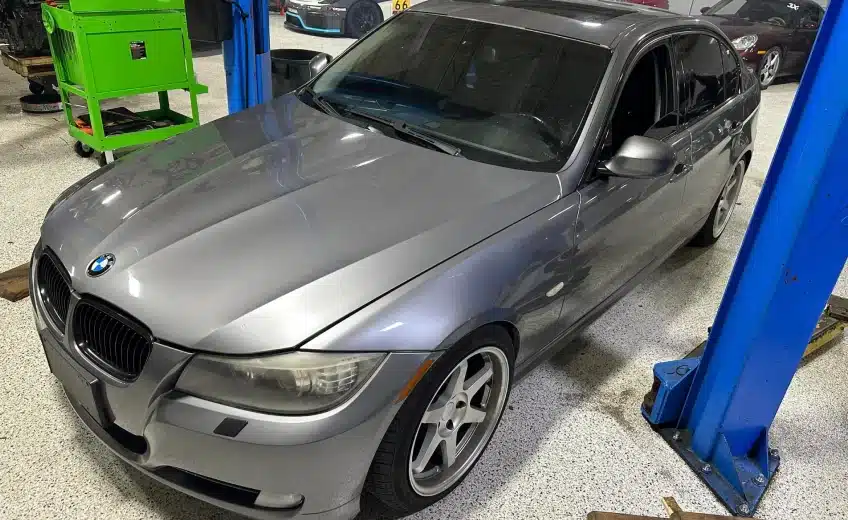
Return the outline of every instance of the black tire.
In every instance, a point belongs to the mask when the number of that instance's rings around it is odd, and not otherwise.
[[[690,242],[688,245],[698,247],[709,247],[716,243],[726,229],[727,223],[726,221],[716,233],[716,223],[719,213],[719,206],[724,193],[724,188],[713,206],[707,219],[704,225]],[[726,216],[728,223],[734,209],[747,168],[747,164],[743,158],[735,165],[732,173],[727,182],[729,183],[737,173],[737,169],[740,168],[741,172],[737,182],[739,183],[738,190],[730,203],[730,214]]]
[[[447,489],[437,495],[423,496],[415,492],[410,482],[408,468],[411,451],[422,416],[444,381],[459,363],[472,353],[485,346],[499,348],[507,357],[509,368],[509,382],[505,392],[507,404],[513,380],[515,351],[510,335],[502,328],[497,326],[485,326],[461,340],[450,350],[439,358],[407,399],[389,427],[376,453],[365,482],[362,498],[364,514],[382,519],[403,517],[424,509],[447,495],[464,480],[483,455],[491,437],[486,440],[480,453],[464,474]],[[503,411],[507,408],[505,403],[495,423],[493,433],[497,430]]]
[[[772,47],[764,54],[757,68],[757,76],[760,83],[761,90],[765,90],[774,83],[779,74],[783,56],[782,51],[779,47]],[[766,66],[768,66],[767,62],[773,55],[777,55],[777,63],[774,67],[773,75],[767,80],[763,80],[763,71]]]
[[[45,93],[45,86],[37,82],[29,80],[29,89],[32,94],[39,95]]]
[[[76,154],[80,157],[85,158],[89,158],[94,154],[95,150],[87,145],[79,141],[74,144],[74,150]]]
[[[362,37],[384,20],[382,11],[376,2],[369,0],[360,0],[351,6],[348,10],[345,20],[345,34],[350,37],[358,39]]]

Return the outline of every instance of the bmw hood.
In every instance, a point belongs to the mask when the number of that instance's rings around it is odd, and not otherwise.
[[[59,201],[42,224],[42,244],[54,251],[69,273],[75,290],[107,301],[142,322],[158,339],[191,349],[228,354],[248,354],[296,348],[321,331],[430,268],[554,201],[561,194],[558,179],[554,174],[511,170],[446,155],[380,135],[318,112],[290,95],[202,126],[190,132],[135,153],[95,173],[74,192]],[[106,271],[93,276],[85,272],[96,258],[109,254],[114,258]]]

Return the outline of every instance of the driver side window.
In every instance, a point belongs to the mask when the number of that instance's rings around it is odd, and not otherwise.
[[[818,28],[821,22],[822,17],[822,13],[821,9],[814,5],[807,5],[802,8],[800,23],[801,28],[809,29]]]
[[[662,140],[676,131],[678,124],[678,118],[673,95],[673,74],[672,63],[668,47],[663,43],[651,50],[641,58],[631,70],[623,87],[608,127],[600,159],[606,160],[612,157],[629,136],[644,136]]]

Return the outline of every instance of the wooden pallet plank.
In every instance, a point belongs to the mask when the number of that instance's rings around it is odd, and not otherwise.
[[[2,52],[2,58],[3,64],[11,70],[26,78],[50,76],[55,74],[55,72],[51,56],[23,57],[16,56],[7,52]]]
[[[29,292],[28,281],[29,267],[29,263],[27,263],[0,274],[0,297],[12,302],[18,301],[28,296]]]

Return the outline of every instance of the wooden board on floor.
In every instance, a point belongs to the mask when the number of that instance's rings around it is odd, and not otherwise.
[[[587,515],[587,520],[668,520],[667,518],[640,516],[606,512],[592,512]]]
[[[587,516],[587,520],[670,520],[668,518],[641,516],[604,512],[592,512]],[[731,520],[738,517],[685,512],[676,512],[669,518],[672,520]]]
[[[13,302],[20,300],[28,296],[29,292],[28,281],[29,263],[27,263],[0,274],[0,297]]]
[[[16,56],[4,51],[2,54],[2,61],[5,66],[22,76],[26,78],[35,78],[55,75],[52,56],[22,57]]]

